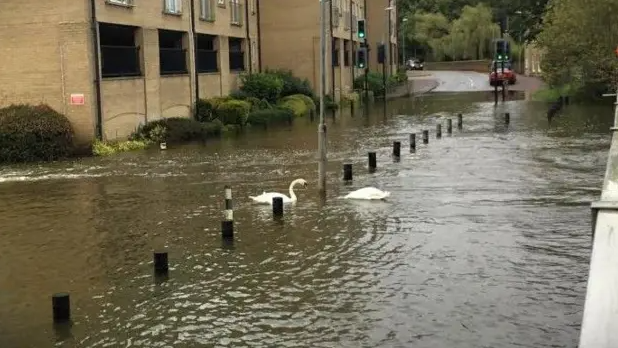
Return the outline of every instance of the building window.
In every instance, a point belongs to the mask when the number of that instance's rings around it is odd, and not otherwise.
[[[210,73],[219,71],[218,60],[218,51],[216,45],[216,37],[211,35],[202,34],[198,34],[196,42],[197,55],[197,59],[196,68],[199,73]]]
[[[180,74],[184,74],[188,73],[187,64],[187,51],[184,47],[184,40],[186,33],[177,31],[165,30],[159,29],[158,33],[159,35],[159,39],[160,75]]]
[[[243,16],[242,5],[239,0],[231,0],[229,1],[230,7],[230,21],[232,25],[236,25],[241,26],[243,21],[242,22]]]
[[[215,8],[214,1],[216,0],[200,0],[200,6],[201,4],[200,13],[200,17],[202,20],[209,21],[214,21],[215,19]]]
[[[344,66],[348,67],[349,65],[350,67],[350,42],[349,40],[345,40],[344,43],[344,54],[343,58],[344,62]]]
[[[134,5],[133,0],[106,0],[106,3],[114,5],[127,6],[132,6]]]
[[[238,38],[234,38],[230,37],[228,40],[229,44],[229,63],[230,71],[245,71],[244,43],[244,39]]]
[[[164,11],[165,13],[174,14],[181,14],[182,12],[182,0],[164,0]]]
[[[136,45],[136,35],[137,29],[136,27],[103,23],[99,23],[100,46],[102,71],[102,77],[141,76],[141,65],[139,49]]]
[[[340,54],[339,42],[337,39],[333,39],[332,44],[332,65],[336,67],[340,65]]]

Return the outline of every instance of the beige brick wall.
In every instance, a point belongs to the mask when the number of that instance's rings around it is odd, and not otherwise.
[[[320,76],[320,5],[319,1],[289,0],[261,0],[260,5],[262,45],[262,52],[263,68],[280,68],[292,70],[295,75],[309,80],[316,93],[319,92]],[[340,67],[335,67],[333,76],[332,63],[332,41],[327,38],[326,61],[326,93],[332,94],[332,81],[335,80],[335,98],[339,98],[342,91],[348,94],[352,86],[352,66],[343,67],[344,40],[348,40],[352,37],[355,42],[360,42],[355,33],[351,33],[351,28],[346,29],[345,23],[344,12],[349,9],[350,1],[339,1],[341,15],[339,19],[339,25],[333,25],[333,37],[338,38]],[[326,20],[328,35],[330,32],[330,11],[328,8]],[[354,63],[354,54],[350,49],[350,65]],[[334,9],[333,14],[338,13]]]
[[[392,71],[396,71],[397,44],[398,44],[396,29],[396,10],[388,11],[384,10],[392,3],[396,2],[393,0],[367,0],[366,18],[366,22],[367,37],[371,50],[369,54],[369,67],[371,71],[382,73],[382,65],[378,63],[377,56],[378,49],[377,48],[378,44],[383,41],[388,42],[388,17],[390,14],[390,22],[391,32],[390,41],[395,47],[394,52],[388,52],[390,56],[393,53],[393,62]]]
[[[141,48],[143,77],[105,79],[105,91],[103,99],[105,134],[108,139],[125,138],[141,123],[164,117],[191,117],[195,98],[195,84],[193,71],[196,63],[192,54],[195,44],[191,34],[190,0],[182,0],[182,13],[177,15],[164,14],[163,1],[154,1],[147,5],[137,2],[135,7],[114,6],[105,3],[105,0],[97,0],[99,8],[99,20],[103,22],[141,27],[137,35],[137,43]],[[199,73],[199,98],[206,98],[229,94],[233,89],[238,87],[238,73],[229,71],[229,52],[228,37],[247,38],[247,22],[250,27],[249,37],[253,37],[253,43],[257,46],[257,17],[253,0],[241,0],[242,8],[240,12],[241,25],[231,24],[231,8],[229,0],[224,2],[224,7],[218,5],[217,0],[210,0],[213,15],[204,19],[200,0],[195,0],[195,24],[197,33],[217,36],[216,43],[218,54],[219,73]],[[188,50],[188,59],[189,75],[160,76],[158,28],[187,32],[185,46]],[[250,63],[248,52],[252,49],[246,39],[244,48],[247,71]],[[258,70],[257,57],[252,58],[252,70]],[[249,18],[245,18],[247,2],[249,6]],[[122,95],[118,95],[115,91],[122,91]]]
[[[90,27],[87,21],[88,13],[87,2],[83,1],[78,2],[67,0],[46,1],[32,0],[3,0],[0,6],[0,46],[2,50],[0,57],[0,107],[13,103],[46,103],[58,111],[63,113],[70,119],[77,134],[78,143],[90,139],[94,134],[94,106],[93,71],[90,65],[92,51]],[[72,93],[85,94],[85,106],[69,106],[69,98]]]

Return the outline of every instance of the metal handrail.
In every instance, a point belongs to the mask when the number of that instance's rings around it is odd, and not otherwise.
[[[592,248],[586,298],[584,309],[580,335],[579,348],[611,348],[618,347],[618,331],[615,327],[618,323],[618,304],[616,300],[618,296],[618,143],[618,134],[614,131],[618,130],[618,97],[617,95],[614,119],[614,126],[609,129],[613,132],[602,192],[600,200],[591,204],[592,216]]]

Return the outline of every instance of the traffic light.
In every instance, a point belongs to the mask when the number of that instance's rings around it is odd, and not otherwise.
[[[495,42],[495,48],[496,60],[499,61],[508,61],[509,59],[510,53],[510,49],[508,41],[500,39]]]
[[[359,19],[357,23],[357,29],[358,37],[362,39],[364,39],[366,35],[365,30],[365,20],[363,19]]]
[[[367,67],[367,48],[365,47],[360,47],[356,52],[356,64],[357,68],[359,68],[363,69]]]

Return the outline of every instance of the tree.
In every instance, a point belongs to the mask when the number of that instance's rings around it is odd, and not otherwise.
[[[541,64],[544,78],[550,85],[555,87],[567,85],[574,89],[575,93],[587,98],[595,96],[609,89],[614,89],[617,79],[618,63],[614,53],[617,43],[614,38],[618,35],[618,24],[614,24],[614,15],[618,10],[618,3],[614,0],[596,0],[592,2],[585,0],[550,0],[549,8],[543,20],[545,25],[538,37],[538,43],[544,50],[544,54]]]
[[[446,40],[448,47],[447,51],[449,56],[455,59],[480,59],[488,57],[489,49],[493,38],[497,37],[499,33],[499,28],[496,24],[492,22],[492,10],[483,4],[479,4],[473,7],[471,6],[465,6],[460,17],[451,23],[449,36]]]

